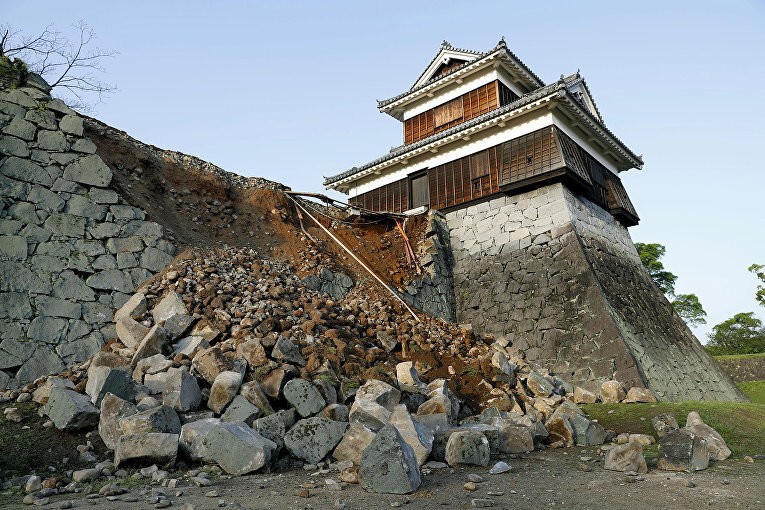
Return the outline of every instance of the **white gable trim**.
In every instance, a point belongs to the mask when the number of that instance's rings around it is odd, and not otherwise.
[[[413,89],[422,85],[432,79],[436,71],[441,65],[449,62],[450,60],[455,59],[463,60],[470,63],[479,57],[474,53],[465,52],[447,47],[442,47],[442,48],[414,85],[411,87]]]

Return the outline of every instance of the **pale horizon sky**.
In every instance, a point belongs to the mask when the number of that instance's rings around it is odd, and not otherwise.
[[[96,30],[98,46],[120,52],[106,63],[105,81],[115,83],[119,90],[96,107],[93,116],[149,144],[194,155],[236,173],[280,181],[296,190],[323,191],[322,178],[374,159],[403,142],[400,122],[377,111],[375,100],[389,98],[409,88],[446,39],[456,47],[486,51],[505,35],[508,47],[547,83],[580,69],[609,128],[646,161],[644,168],[620,174],[642,221],[630,231],[634,241],[663,243],[667,248],[664,265],[678,276],[677,293],[696,293],[709,315],[707,325],[694,329],[702,343],[711,327],[739,312],[753,311],[765,319],[765,310],[755,302],[756,279],[746,268],[754,262],[765,264],[765,167],[762,159],[765,73],[765,1],[647,1],[631,4],[608,1],[491,2],[391,1],[378,3],[358,2],[131,1],[25,2],[0,0],[0,20],[31,34],[52,22],[62,32],[81,19]]]

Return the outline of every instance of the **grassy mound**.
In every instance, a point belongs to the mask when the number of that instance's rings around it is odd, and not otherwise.
[[[662,413],[672,413],[677,419],[680,426],[684,426],[689,411],[697,411],[706,423],[717,430],[723,437],[732,451],[734,457],[759,454],[765,454],[765,404],[757,403],[692,402],[665,402],[653,404],[591,404],[582,406],[591,419],[597,419],[602,425],[619,433],[643,433],[656,436],[650,420],[655,416]],[[761,398],[765,389],[765,382],[759,382]]]
[[[739,388],[749,397],[752,403],[757,404],[765,404],[765,381],[750,381],[738,383]]]

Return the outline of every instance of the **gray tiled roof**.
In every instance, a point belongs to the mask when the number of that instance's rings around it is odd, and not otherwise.
[[[384,100],[378,102],[378,108],[381,108],[398,100],[421,89],[439,81],[446,79],[454,73],[469,66],[478,62],[482,59],[497,52],[504,51],[527,73],[542,87],[545,83],[524,63],[512,52],[508,49],[503,37],[495,47],[488,51],[483,53],[459,49],[456,51],[467,51],[478,55],[477,59],[466,63],[457,67],[445,74],[435,77],[427,82],[417,87],[414,87],[407,91],[391,98]],[[432,60],[428,65],[432,64]]]
[[[400,156],[436,141],[468,129],[491,119],[512,111],[538,100],[558,92],[563,92],[564,96],[572,100],[587,117],[610,137],[634,160],[642,163],[642,159],[636,155],[601,122],[594,116],[576,99],[566,93],[568,87],[581,77],[576,73],[528,93],[513,102],[484,114],[480,116],[411,144],[395,147],[388,153],[376,159],[358,167],[354,167],[344,172],[324,179],[324,185],[327,186],[394,158]]]

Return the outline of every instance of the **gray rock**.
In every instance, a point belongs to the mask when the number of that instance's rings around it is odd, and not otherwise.
[[[0,237],[0,257],[9,260],[25,260],[27,257],[27,241],[25,237],[14,235],[4,235]]]
[[[86,468],[88,469],[77,470],[72,473],[72,480],[78,483],[86,483],[98,479],[101,475],[101,470],[96,468]]]
[[[181,425],[177,413],[170,407],[162,404],[161,406],[148,409],[132,415],[124,417],[119,420],[119,425],[124,434],[143,434],[153,432],[179,434],[181,431]]]
[[[145,295],[142,293],[136,293],[131,296],[114,314],[114,320],[117,321],[124,317],[138,318],[144,314],[147,310],[147,305]]]
[[[374,401],[357,398],[351,406],[349,414],[349,421],[352,423],[360,423],[374,431],[380,430],[384,425],[388,423],[390,419],[391,411]]]
[[[498,439],[499,443],[498,448],[500,453],[506,453],[517,454],[529,452],[534,450],[534,439],[533,434],[530,428],[509,423],[504,423],[498,427]]]
[[[698,471],[708,468],[710,456],[707,440],[685,429],[679,429],[668,433],[660,440],[659,449],[659,459],[657,465],[658,469],[670,471]]]
[[[14,117],[9,124],[4,127],[2,131],[5,134],[20,138],[27,141],[33,140],[37,129],[35,125],[32,123],[19,117]]]
[[[112,172],[99,156],[95,155],[90,155],[81,158],[70,164],[65,168],[63,176],[64,179],[92,186],[105,187],[110,184],[112,177]]]
[[[163,328],[155,324],[141,341],[136,350],[131,362],[132,365],[136,365],[139,360],[158,354],[162,354],[163,349],[168,343],[166,334]]]
[[[95,301],[95,292],[86,285],[84,281],[71,271],[65,271],[60,275],[58,280],[53,287],[52,292],[53,296],[63,299],[68,299],[74,301]]]
[[[98,427],[99,434],[107,448],[115,450],[118,439],[123,433],[119,423],[120,419],[129,416],[138,412],[135,406],[131,403],[117,396],[107,393],[101,401],[100,416]]]
[[[362,454],[360,471],[359,471],[362,487],[368,491],[380,493],[405,494],[416,491],[421,482],[419,470],[415,453],[392,424],[382,428]]]
[[[261,388],[259,383],[256,381],[251,381],[242,385],[239,392],[251,403],[260,409],[262,414],[268,415],[274,412],[266,395]]]
[[[156,324],[167,320],[176,315],[183,315],[187,314],[186,307],[179,295],[173,291],[169,291],[162,299],[152,310],[152,315]]]
[[[445,449],[445,461],[451,466],[466,464],[484,466],[488,466],[490,454],[489,442],[485,435],[480,432],[471,430],[462,430],[450,434]]]
[[[134,285],[129,275],[125,272],[118,270],[104,270],[89,277],[86,281],[87,285],[95,289],[104,290],[110,290],[128,293],[134,292]]]
[[[156,464],[160,466],[170,466],[174,465],[177,455],[179,440],[179,434],[150,432],[146,433],[120,436],[115,449],[114,463],[116,468],[129,463],[144,465]]]
[[[38,133],[37,140],[37,147],[46,151],[61,152],[68,150],[69,146],[63,133],[59,131],[54,131],[42,130]]]
[[[51,212],[60,212],[63,210],[65,203],[60,197],[58,193],[55,193],[44,187],[33,185],[30,189],[27,200],[35,204],[38,209],[42,209]]]
[[[174,354],[182,354],[192,358],[197,351],[208,349],[210,346],[209,342],[202,337],[198,336],[190,336],[183,338],[171,346]]]
[[[44,228],[53,233],[54,234],[71,237],[80,238],[84,237],[85,222],[85,218],[66,213],[57,213],[49,216],[44,224]]]
[[[179,447],[182,454],[190,460],[194,462],[214,462],[210,454],[207,439],[209,434],[221,421],[217,418],[206,418],[183,424],[179,441]]]
[[[95,154],[97,148],[95,144],[89,139],[85,138],[81,138],[76,140],[72,147],[72,151],[88,154]]]
[[[239,390],[242,382],[243,377],[240,372],[232,371],[222,371],[215,379],[211,388],[207,404],[208,408],[219,414],[227,407]]]
[[[271,356],[275,359],[292,363],[302,366],[304,366],[306,363],[302,356],[298,347],[288,338],[283,336],[279,336],[272,350]]]
[[[2,292],[0,295],[0,317],[12,319],[28,319],[32,317],[32,308],[27,293],[19,292]]]
[[[252,427],[260,433],[264,437],[274,442],[277,446],[277,450],[280,450],[284,445],[284,438],[287,429],[284,418],[281,413],[275,413],[256,419],[253,423]]]
[[[69,431],[75,431],[94,428],[98,423],[99,419],[99,411],[90,401],[87,395],[81,394],[67,388],[55,386],[51,388],[48,401],[43,408],[43,412],[53,421],[55,427],[60,430]]]
[[[21,139],[11,136],[4,135],[0,137],[0,154],[8,156],[19,157],[25,158],[30,156],[30,152],[26,143]]]
[[[123,368],[116,368],[101,366],[88,371],[88,380],[86,386],[86,393],[91,396],[91,400],[96,406],[100,406],[102,400],[107,393],[110,393],[128,401],[133,401],[137,392],[129,371]]]
[[[356,401],[362,400],[375,402],[391,412],[395,406],[399,404],[401,395],[400,391],[392,386],[382,381],[371,379],[358,388],[356,395]]]
[[[82,315],[82,305],[81,303],[40,295],[36,301],[36,306],[38,314],[45,316],[60,317],[75,319],[79,319]]]
[[[675,417],[670,413],[663,413],[652,417],[652,424],[660,439],[670,432],[679,429],[679,425]]]
[[[331,404],[326,407],[322,410],[322,415],[327,418],[334,421],[338,421],[349,422],[349,411],[348,407],[342,404]]]
[[[418,374],[414,367],[414,362],[409,361],[396,364],[396,375],[399,388],[403,391],[414,393],[427,391],[427,385],[420,381]]]
[[[324,409],[326,402],[316,387],[309,382],[303,379],[293,379],[286,383],[283,390],[284,397],[296,410],[302,417],[310,416],[318,413]]]
[[[152,247],[148,247],[141,253],[140,262],[141,267],[145,268],[153,272],[159,272],[172,262],[173,258],[174,257],[164,252]]]
[[[400,404],[396,406],[391,414],[389,423],[395,427],[409,446],[413,449],[417,460],[418,466],[422,466],[426,461],[432,449],[434,437],[430,430],[414,420],[407,410],[406,405]]]
[[[294,456],[311,463],[315,464],[322,460],[341,440],[348,424],[340,422],[331,421],[321,417],[313,417],[300,420],[286,433],[284,441],[286,447]]]
[[[153,393],[164,393],[167,389],[167,379],[168,375],[167,370],[173,365],[172,361],[167,359],[161,354],[156,354],[139,360],[134,367],[132,374],[133,380],[140,384],[144,384],[149,391]]]
[[[38,345],[33,354],[25,361],[16,374],[16,380],[21,383],[31,382],[44,375],[55,374],[60,372],[66,367],[61,359],[52,350],[45,346]]]
[[[163,395],[163,403],[173,408],[178,411],[183,412],[194,410],[198,408],[202,399],[202,394],[196,378],[183,368],[171,368],[167,370],[166,385]]]
[[[732,453],[722,436],[714,429],[708,425],[704,423],[697,411],[691,411],[688,416],[684,429],[695,435],[700,437],[706,441],[709,452],[710,460],[718,461],[727,459]]]
[[[229,474],[240,475],[258,470],[270,461],[272,453],[277,447],[275,443],[263,437],[259,433],[243,423],[226,423],[220,422],[207,434],[208,453],[215,462]]]
[[[554,390],[554,384],[548,379],[535,370],[533,370],[527,375],[526,385],[533,394],[539,397],[548,397]]]
[[[226,422],[244,422],[251,427],[260,414],[260,410],[241,395],[236,395],[224,412],[221,417],[221,421]]]
[[[636,442],[630,442],[615,446],[606,452],[605,463],[604,467],[608,470],[627,472],[631,471],[641,473],[647,473],[647,466],[643,453],[641,444]]]
[[[186,314],[176,314],[166,320],[163,327],[164,327],[170,339],[174,340],[185,334],[194,322],[194,318]]]
[[[342,439],[335,449],[332,455],[337,461],[351,461],[356,465],[360,465],[363,452],[367,448],[374,438],[376,433],[360,423],[356,422],[350,424]]]
[[[149,332],[149,329],[129,316],[121,317],[115,321],[115,326],[118,339],[127,347],[133,349],[137,348],[140,343],[146,336]]]
[[[104,219],[107,210],[105,205],[97,204],[88,198],[78,195],[73,195],[67,202],[64,211],[70,214],[100,221]]]
[[[74,115],[66,115],[60,120],[59,125],[60,129],[65,133],[77,136],[83,136],[83,120],[81,117]]]

